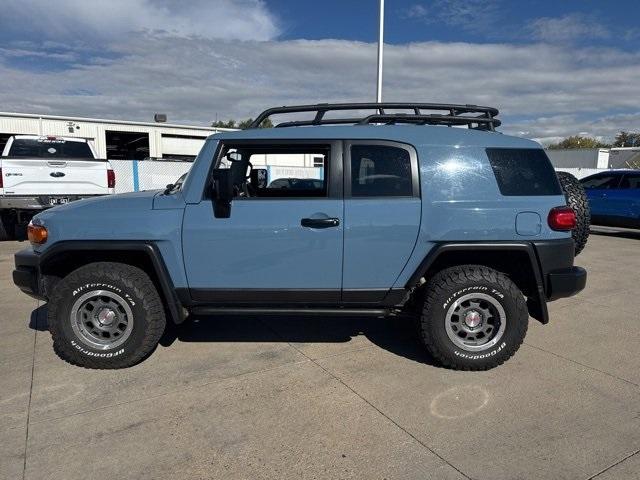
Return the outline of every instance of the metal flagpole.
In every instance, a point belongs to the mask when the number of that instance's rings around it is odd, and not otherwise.
[[[382,86],[383,64],[383,57],[384,35],[384,0],[380,0],[379,17],[379,29],[378,52],[378,60],[377,83],[377,101],[378,103],[382,102]]]

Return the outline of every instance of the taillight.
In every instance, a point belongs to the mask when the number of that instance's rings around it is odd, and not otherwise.
[[[107,172],[107,184],[108,188],[115,188],[116,181],[115,177],[115,173],[113,169],[108,169]]]
[[[567,206],[562,206],[560,207],[556,207],[551,209],[548,216],[548,224],[551,229],[558,231],[566,231],[573,230],[577,225],[576,215],[573,209]]]

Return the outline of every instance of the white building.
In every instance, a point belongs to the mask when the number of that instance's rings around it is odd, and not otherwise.
[[[77,137],[86,139],[92,144],[99,158],[109,159],[116,173],[116,189],[117,193],[136,190],[163,188],[187,171],[209,135],[222,131],[236,130],[231,129],[174,124],[46,115],[0,112],[0,153],[8,139],[13,135],[21,134]],[[280,178],[322,178],[323,158],[309,154],[257,155],[252,160],[255,167],[268,169],[268,181]],[[137,162],[146,159],[165,160],[161,162]]]
[[[156,159],[183,160],[189,161],[194,159],[208,136],[219,131],[228,130],[210,127],[147,122],[140,122],[76,117],[0,112],[0,152],[11,135],[19,134],[66,136],[84,138],[91,142],[99,157],[114,160],[141,160],[149,158]]]

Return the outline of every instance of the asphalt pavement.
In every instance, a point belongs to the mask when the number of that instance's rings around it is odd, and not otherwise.
[[[15,241],[0,244],[0,479],[283,479],[287,478],[438,479],[640,479],[640,231],[599,229],[576,262],[589,270],[588,288],[579,295],[550,304],[551,322],[546,327],[531,319],[528,336],[516,356],[502,366],[487,372],[456,372],[436,366],[419,345],[410,322],[402,318],[252,317],[202,318],[171,330],[149,359],[132,368],[115,371],[88,370],[68,365],[54,354],[46,324],[46,305],[24,295],[12,283],[13,254],[25,245]]]

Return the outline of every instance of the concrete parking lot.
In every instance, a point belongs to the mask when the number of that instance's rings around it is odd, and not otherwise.
[[[419,346],[407,319],[345,318],[212,318],[186,324],[169,333],[152,356],[136,367],[118,371],[93,371],[70,366],[55,356],[46,327],[45,306],[19,292],[12,284],[13,253],[25,245],[14,242],[0,245],[0,479],[152,479],[360,478],[367,479],[639,479],[640,467],[640,232],[599,229],[576,262],[589,270],[588,288],[581,295],[550,304],[552,322],[545,327],[532,320],[525,344],[507,364],[487,372],[455,372],[435,366]]]

